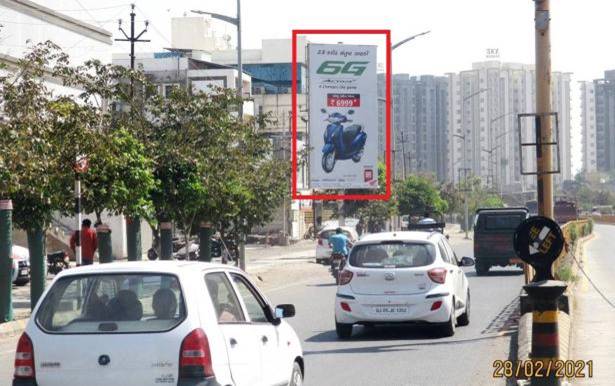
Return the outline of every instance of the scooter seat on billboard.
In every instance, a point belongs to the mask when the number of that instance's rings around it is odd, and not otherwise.
[[[378,115],[377,82],[377,45],[308,44],[309,101],[309,136],[310,188],[315,189],[378,189]]]

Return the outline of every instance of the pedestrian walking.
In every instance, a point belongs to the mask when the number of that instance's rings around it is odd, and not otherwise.
[[[82,265],[89,265],[93,264],[94,260],[94,255],[98,247],[97,243],[97,239],[96,232],[91,227],[91,220],[86,218],[82,222],[81,230],[80,232],[81,238],[82,260]],[[76,238],[78,232],[75,231],[72,235],[70,239],[70,247],[73,252],[75,252]]]

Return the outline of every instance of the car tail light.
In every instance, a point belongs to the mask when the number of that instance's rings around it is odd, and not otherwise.
[[[436,268],[432,269],[427,272],[429,277],[433,282],[441,284],[445,283],[446,277],[446,269],[442,268]]]
[[[438,300],[440,301],[436,301],[432,304],[431,309],[431,311],[437,310],[441,307],[442,303],[442,301]]]
[[[339,274],[339,285],[344,285],[348,284],[352,280],[353,274],[353,272],[346,270],[342,270]]]
[[[344,302],[341,302],[340,305],[343,310],[349,312],[351,312],[351,308],[348,303]]]
[[[214,376],[212,364],[212,360],[207,336],[202,329],[199,328],[194,330],[184,338],[180,349],[179,370],[180,378],[206,378]]]
[[[14,378],[23,379],[35,379],[35,372],[34,353],[32,341],[26,333],[23,333],[18,342],[15,357],[15,363]]]

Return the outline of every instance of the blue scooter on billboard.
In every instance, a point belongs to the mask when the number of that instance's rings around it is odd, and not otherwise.
[[[321,112],[329,115],[325,121],[329,122],[324,133],[324,143],[322,159],[322,168],[327,173],[333,172],[336,160],[342,160],[351,159],[356,163],[360,162],[362,156],[364,151],[367,135],[363,129],[362,125],[356,124],[348,126],[343,125],[353,121],[348,119],[346,115],[338,112],[328,114],[325,109],[321,109]],[[350,115],[354,114],[354,110],[349,110],[347,114]]]

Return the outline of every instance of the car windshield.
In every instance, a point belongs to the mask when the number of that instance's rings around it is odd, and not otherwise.
[[[186,314],[182,293],[177,277],[165,274],[93,274],[65,277],[58,280],[49,291],[42,303],[36,316],[36,321],[43,330],[52,333],[96,333],[100,334],[136,332],[158,332],[170,330],[183,321]]]
[[[485,230],[513,230],[517,228],[520,223],[525,219],[525,215],[517,214],[508,214],[504,215],[489,215],[485,216],[485,224],[484,226]]]
[[[405,243],[396,243],[364,244],[355,246],[352,250],[349,259],[349,264],[354,267],[371,268],[406,268],[426,266],[434,262],[435,256],[435,248],[432,244],[414,243]]]

